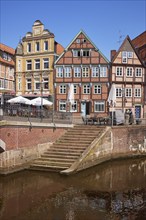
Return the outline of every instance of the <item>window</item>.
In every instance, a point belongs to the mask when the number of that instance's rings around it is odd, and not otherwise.
[[[89,77],[89,68],[87,67],[83,67],[82,70],[82,77]]]
[[[36,59],[35,62],[35,69],[40,69],[40,59]]]
[[[59,111],[66,111],[66,102],[64,101],[59,101]]]
[[[48,49],[48,41],[44,41],[44,50],[47,51]]]
[[[127,51],[123,51],[122,54],[122,63],[127,63]]]
[[[11,61],[12,59],[10,55],[8,53],[8,61]]]
[[[135,71],[135,76],[138,77],[142,77],[142,68],[136,68]]]
[[[101,94],[101,85],[94,85],[94,94]]]
[[[61,77],[62,79],[63,75],[63,67],[57,67],[56,70],[56,75],[57,73],[56,77]]]
[[[36,90],[40,90],[41,89],[40,86],[41,82],[40,84],[40,78],[35,78],[34,81],[34,89]]]
[[[39,51],[40,49],[40,47],[39,42],[36,42],[36,51]]]
[[[132,97],[132,89],[130,88],[126,88],[125,91],[125,97]]]
[[[69,67],[65,67],[64,70],[64,77],[69,78],[71,77],[71,68]]]
[[[48,69],[49,67],[49,59],[47,58],[45,58],[44,57],[43,62],[44,69]]]
[[[122,76],[123,74],[123,68],[121,67],[116,67],[116,76]]]
[[[18,60],[18,71],[21,71],[21,60]]]
[[[83,57],[89,57],[89,50],[83,50]]]
[[[27,46],[27,52],[31,52],[31,43],[28,43]]]
[[[31,78],[27,78],[26,81],[26,90],[31,90]]]
[[[122,97],[122,88],[116,88],[116,97]]]
[[[18,91],[21,91],[21,87],[22,83],[21,77],[18,77]]]
[[[49,89],[49,83],[48,85],[49,81],[47,77],[45,78],[43,78],[43,88],[44,90]]]
[[[71,105],[71,112],[77,112],[77,101],[73,101],[75,102]]]
[[[76,43],[80,43],[80,39],[76,39]]]
[[[31,70],[32,68],[32,61],[31,60],[27,60],[26,62],[27,68],[27,70]]]
[[[135,88],[134,91],[134,96],[137,97],[141,97],[141,88]]]
[[[98,77],[99,75],[99,68],[97,67],[92,67],[92,77]]]
[[[86,94],[90,94],[90,86],[91,85],[87,84],[83,86],[83,93]]]
[[[126,76],[128,77],[132,77],[133,75],[133,68],[131,67],[127,67],[126,72]]]
[[[77,85],[74,85],[74,94],[78,93],[77,92]]]
[[[129,51],[128,54],[128,58],[133,58],[133,52]]]
[[[81,68],[79,67],[74,67],[74,77],[79,78],[77,77],[81,77]]]
[[[3,52],[2,55],[3,59],[7,60],[8,59],[7,54],[8,53]]]
[[[95,112],[104,112],[105,110],[104,111],[105,107],[105,102],[101,101],[95,101],[94,106]]]
[[[73,56],[76,57],[80,57],[81,55],[81,54],[80,50],[73,50]]]
[[[0,79],[0,88],[5,88],[4,85],[4,80],[2,79]]]
[[[107,67],[100,67],[100,77],[107,77]]]
[[[60,85],[59,89],[59,93],[62,94],[66,94],[66,85]]]

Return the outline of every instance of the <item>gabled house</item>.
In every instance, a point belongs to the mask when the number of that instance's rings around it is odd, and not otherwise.
[[[143,118],[144,116],[144,96],[145,74],[145,70],[144,65],[135,48],[129,36],[127,36],[123,42],[121,46],[118,51],[111,51],[111,83],[115,83],[116,91],[116,103],[115,110],[122,110],[125,114],[126,110],[131,109],[133,114],[134,118]]]
[[[108,95],[109,85],[109,61],[96,46],[82,29],[74,38],[64,51],[55,62],[54,73],[54,87],[55,111],[66,112],[70,111],[77,115],[83,115],[81,116],[97,114],[106,115],[108,111],[107,99]],[[70,103],[69,97],[71,84],[73,86],[74,100]]]
[[[48,97],[49,95],[53,95],[53,76],[54,62],[59,56],[63,52],[64,48],[60,44],[56,42],[54,34],[47,29],[45,29],[44,24],[40,20],[36,20],[32,27],[32,32],[27,32],[25,36],[23,37],[21,42],[18,45],[16,49],[16,91],[17,95],[22,95],[26,97],[30,97],[31,98],[39,96]]]

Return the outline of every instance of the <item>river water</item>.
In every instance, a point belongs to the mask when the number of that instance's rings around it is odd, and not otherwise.
[[[5,176],[0,176],[0,219],[5,220],[136,220],[146,220],[146,158],[144,159],[133,159],[109,162],[89,169],[70,176],[66,176],[55,173],[29,171],[25,171]]]

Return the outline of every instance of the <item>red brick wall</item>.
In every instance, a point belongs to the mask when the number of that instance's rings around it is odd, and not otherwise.
[[[24,127],[8,126],[4,126],[0,128],[0,139],[2,139],[6,144],[6,151],[8,150],[20,148],[31,147],[36,146],[39,144],[50,142],[54,142],[56,140],[67,131],[66,130],[65,128],[58,128],[53,130],[53,128],[49,128],[43,127],[45,128],[39,127],[33,127],[30,131],[29,127]]]

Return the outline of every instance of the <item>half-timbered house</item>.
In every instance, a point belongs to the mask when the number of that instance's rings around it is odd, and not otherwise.
[[[108,95],[109,85],[109,61],[88,37],[85,32],[81,30],[75,37],[55,62],[54,75],[54,86],[55,110],[64,112],[69,111],[83,116],[88,115],[92,115],[97,114],[106,115],[108,111],[107,99]],[[70,100],[70,91],[71,85],[73,88],[73,100]]]

